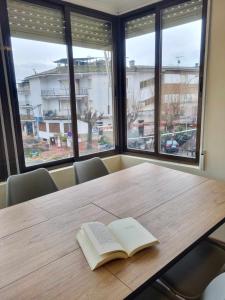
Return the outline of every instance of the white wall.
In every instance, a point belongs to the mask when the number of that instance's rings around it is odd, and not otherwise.
[[[212,0],[210,33],[209,37],[208,58],[206,90],[206,107],[204,129],[204,148],[207,152],[206,159],[206,169],[203,175],[223,180],[225,180],[225,0]]]
[[[87,1],[81,0],[66,0],[69,2],[90,8],[95,9],[109,13],[117,15],[131,11],[135,9],[143,7],[143,6],[151,4],[155,2],[157,2],[160,0],[122,0],[124,1],[118,0],[111,1],[107,0],[85,0]]]
[[[96,74],[94,73],[89,73],[88,78],[91,79],[88,84],[86,83],[81,80],[80,82],[80,86],[85,88],[89,87],[89,83],[90,84],[89,92],[89,101],[92,101],[94,109],[98,111],[98,113],[102,113],[107,114],[108,112],[108,103],[110,106],[110,110],[112,113],[112,88],[111,83],[108,78],[107,73],[104,72]]]
[[[132,111],[132,107],[135,103],[137,101],[143,101],[148,99],[154,97],[154,87],[148,88],[140,89],[140,82],[154,78],[154,74],[153,71],[146,71],[148,72],[140,71],[134,72],[128,71],[126,76],[127,78],[128,84],[127,89],[128,109]]]

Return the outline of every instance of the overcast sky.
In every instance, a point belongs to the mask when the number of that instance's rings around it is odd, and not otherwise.
[[[17,82],[20,82],[25,77],[33,74],[37,72],[45,71],[55,67],[54,61],[66,57],[66,47],[63,45],[58,45],[44,42],[34,41],[16,38],[12,38],[13,53],[16,72]],[[196,21],[187,24],[163,30],[163,65],[172,66],[178,65],[177,61],[180,56],[181,66],[193,66],[197,63],[199,63],[199,58],[201,31],[201,21]],[[132,38],[127,40],[127,51],[126,55],[127,59],[127,63],[131,60],[135,60],[136,65],[147,65],[154,66],[155,33],[150,33],[138,37]],[[88,49],[84,48],[74,47],[74,56],[78,58],[81,57],[104,57],[104,52],[100,50]]]

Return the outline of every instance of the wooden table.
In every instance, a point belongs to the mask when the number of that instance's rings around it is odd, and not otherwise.
[[[225,221],[225,184],[220,182],[145,163],[110,175],[5,209],[0,211],[0,299],[95,299],[123,299],[129,295],[138,288],[142,288],[144,283],[152,281],[214,229]],[[110,263],[92,273],[83,255],[75,238],[76,233],[83,222],[95,220],[108,223],[115,219],[129,216],[134,217],[155,235],[160,241],[159,245],[145,250],[126,260],[118,260]]]

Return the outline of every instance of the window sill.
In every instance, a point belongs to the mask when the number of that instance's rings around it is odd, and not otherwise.
[[[162,158],[158,159],[149,155],[149,157],[146,157],[146,155],[139,154],[126,152],[121,155],[121,169],[124,169],[144,162],[148,162],[154,164],[165,167],[181,171],[197,175],[202,175],[201,172],[201,168],[199,164],[190,164],[179,162],[170,161]]]

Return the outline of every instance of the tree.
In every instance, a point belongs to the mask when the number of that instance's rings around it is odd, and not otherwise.
[[[127,113],[127,123],[128,129],[131,129],[133,124],[136,120],[138,117],[138,113],[139,109],[137,104],[132,106],[132,111]]]
[[[174,101],[170,103],[166,103],[164,102],[161,107],[162,114],[161,117],[161,121],[164,121],[165,125],[164,130],[166,132],[171,132],[173,129],[174,125],[174,121],[178,121],[183,114],[184,112],[182,107],[180,101]]]
[[[93,110],[93,108],[89,106],[86,106],[86,107],[82,113],[83,114],[78,115],[78,119],[86,123],[87,123],[88,127],[87,145],[87,147],[88,150],[92,149],[93,132],[93,128],[96,124],[97,119],[98,120],[101,120],[103,117],[103,113],[102,113],[98,115],[97,111],[95,110]]]
[[[92,133],[93,127],[96,123],[97,117],[97,112],[95,111],[93,112],[91,108],[88,108],[88,109],[84,111],[82,115],[78,116],[78,120],[79,119],[84,122],[87,123],[88,127],[87,145],[87,149],[92,149]]]

